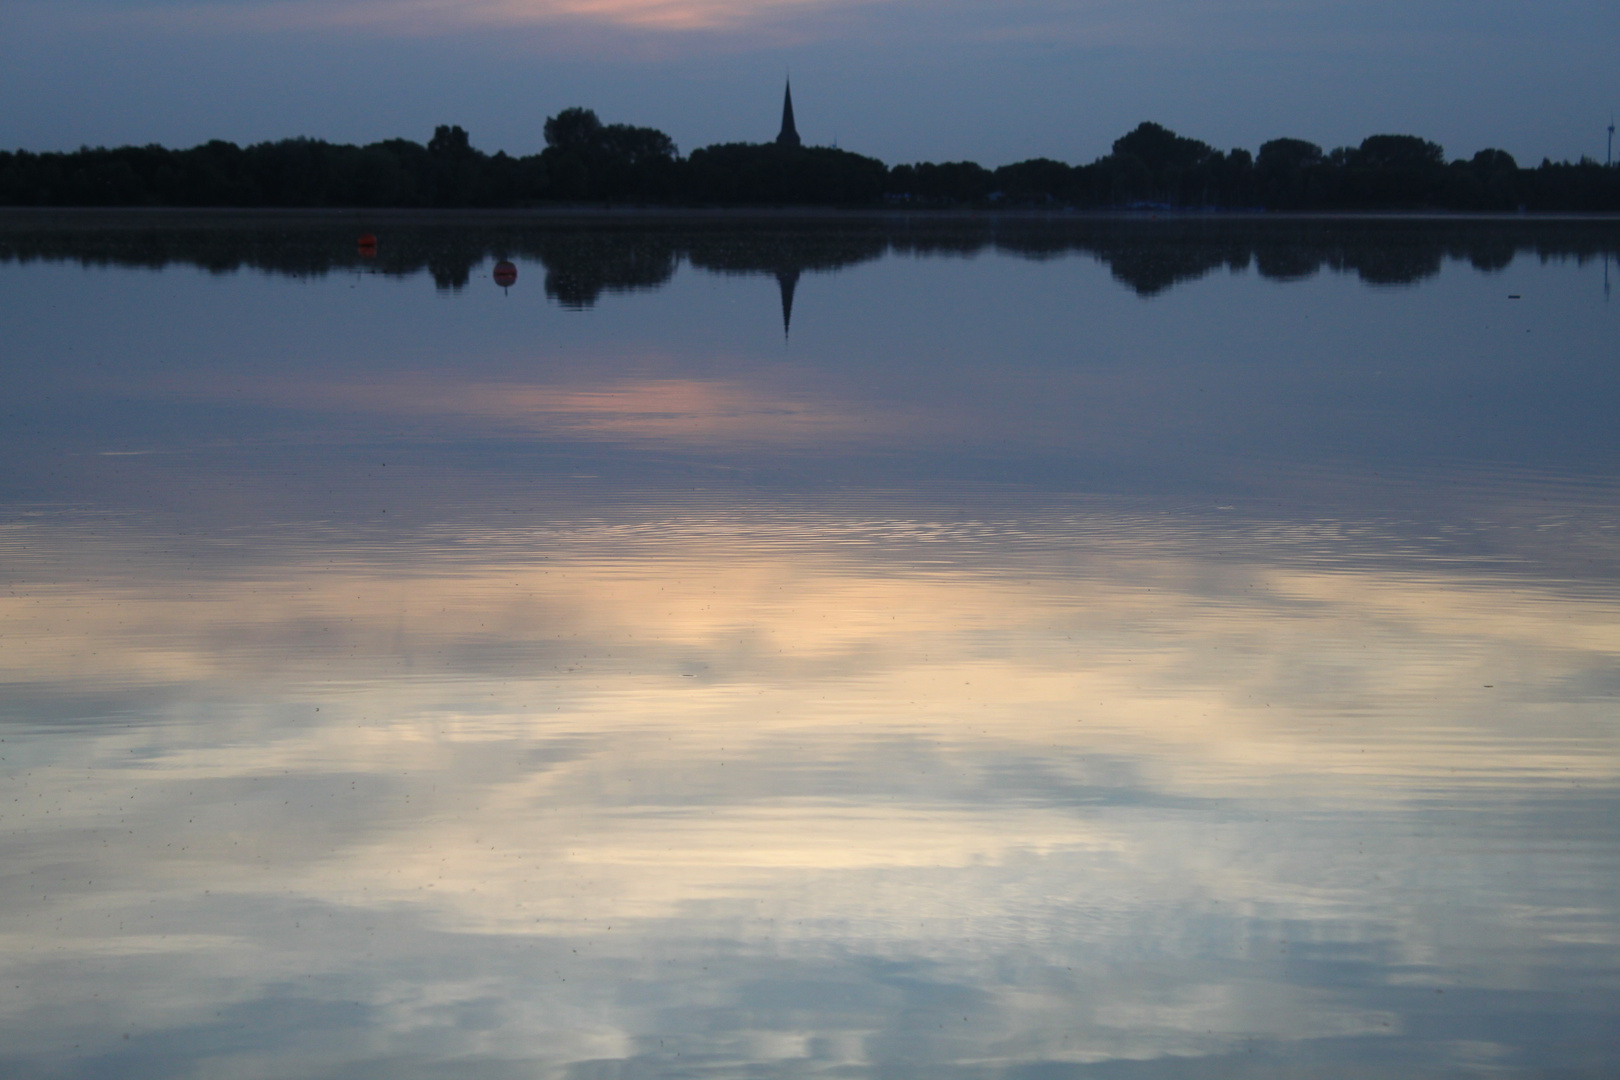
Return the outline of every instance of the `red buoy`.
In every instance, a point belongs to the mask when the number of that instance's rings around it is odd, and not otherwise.
[[[377,250],[377,239],[375,235],[370,233],[364,233],[359,238],[359,254],[364,258],[371,258],[376,256]]]
[[[496,284],[504,288],[513,285],[517,278],[517,270],[514,264],[508,261],[502,260],[495,265],[493,272],[493,278]]]

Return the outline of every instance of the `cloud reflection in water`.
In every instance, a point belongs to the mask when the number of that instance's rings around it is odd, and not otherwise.
[[[1018,1062],[1222,1054],[1259,1042],[1400,1036],[1414,998],[1478,977],[1497,995],[1552,991],[1533,957],[1572,939],[1613,959],[1613,905],[1549,911],[1541,892],[1576,885],[1591,854],[1540,852],[1534,876],[1493,832],[1545,829],[1544,815],[1595,813],[1580,793],[1613,788],[1616,762],[1605,701],[1569,690],[1612,672],[1619,645],[1614,597],[1573,600],[1552,590],[1443,575],[1201,561],[1191,521],[1183,541],[1144,549],[1100,516],[1040,525],[1018,559],[990,531],[891,521],[887,543],[816,544],[814,522],[729,536],[711,522],[441,538],[401,557],[242,560],[233,576],[209,580],[117,564],[151,540],[30,524],[29,545],[59,551],[50,580],[20,583],[2,605],[9,684],[100,699],[109,718],[67,745],[40,727],[7,745],[29,759],[6,873],[10,895],[51,894],[49,907],[9,904],[7,974],[63,994],[14,1000],[6,1026],[56,1042],[69,1034],[42,1011],[111,995],[118,1013],[71,1035],[116,1054],[115,1027],[177,1041],[171,1053],[213,1058],[210,1011],[287,1031],[277,1067],[319,1073],[298,1001],[332,1011],[332,1053],[373,1058],[673,1061],[669,1051],[768,1068],[945,1061],[991,1070]],[[1438,1064],[1463,1051],[1423,1035]]]

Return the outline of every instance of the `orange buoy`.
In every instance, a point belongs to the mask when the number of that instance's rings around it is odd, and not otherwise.
[[[377,249],[377,237],[371,233],[364,233],[359,238],[359,253],[364,258],[376,257]]]
[[[493,272],[493,278],[496,284],[504,288],[514,284],[517,278],[517,270],[514,264],[508,261],[502,260],[495,265]]]

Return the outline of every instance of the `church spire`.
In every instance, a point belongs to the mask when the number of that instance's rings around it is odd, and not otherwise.
[[[796,129],[791,94],[791,86],[789,81],[785,90],[781,131],[775,140],[778,146],[797,148],[802,144]]]

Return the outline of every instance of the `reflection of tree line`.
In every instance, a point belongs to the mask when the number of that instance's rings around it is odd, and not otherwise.
[[[888,253],[966,257],[989,251],[1038,260],[1076,254],[1094,256],[1140,295],[1151,295],[1217,270],[1254,268],[1262,277],[1287,282],[1329,269],[1375,284],[1409,284],[1437,274],[1446,259],[1466,261],[1482,271],[1501,269],[1519,252],[1550,258],[1620,256],[1620,221],[1277,218],[1265,219],[972,218],[923,220],[899,215],[764,223],[656,221],[414,220],[367,222],[381,237],[374,254],[356,249],[357,222],[345,216],[315,218],[106,215],[0,218],[0,261],[71,260],[86,264],[153,268],[187,264],[222,273],[244,268],[302,277],[360,270],[402,276],[428,271],[440,289],[463,289],[480,265],[496,259],[521,259],[545,267],[544,292],[566,307],[589,308],[605,293],[655,289],[669,282],[682,262],[709,273],[774,276],[789,307],[798,278],[805,273],[834,271],[878,259]]]

